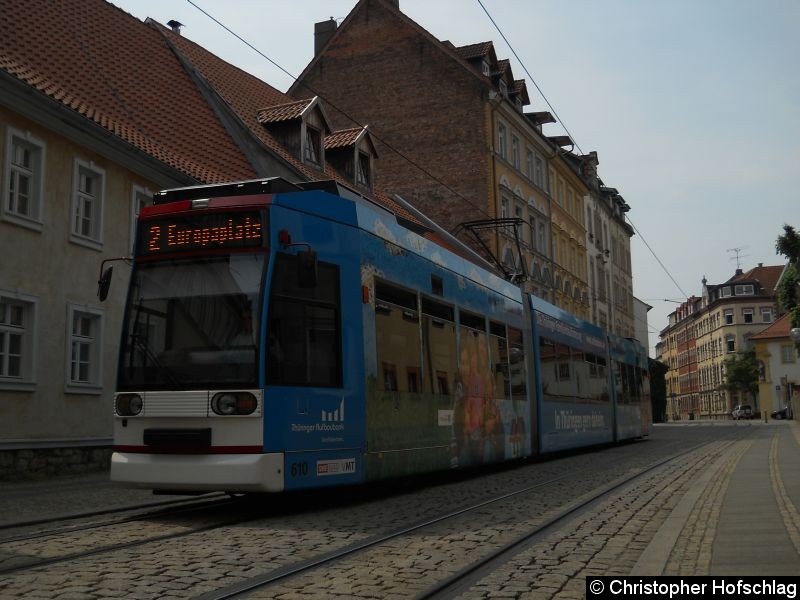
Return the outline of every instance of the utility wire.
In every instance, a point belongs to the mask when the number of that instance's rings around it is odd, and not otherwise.
[[[510,42],[481,0],[477,1],[516,59],[522,67],[524,71],[537,90],[572,141],[581,154],[585,154],[584,153],[575,139],[568,129],[565,124],[532,76],[525,64],[519,56]],[[680,286],[640,232],[626,214],[628,221],[664,271],[680,291],[687,300],[688,296]]]
[[[374,138],[382,143],[390,150],[415,167],[425,175],[443,187],[455,196],[489,219],[493,217],[481,207],[462,195],[425,168],[396,148],[386,140],[370,129],[370,133]],[[264,53],[198,5],[192,0],[187,0],[188,3],[262,57],[294,81],[299,83],[297,77],[292,74]],[[305,88],[315,95],[319,97],[350,121],[360,127],[365,127],[359,121],[306,83],[300,83]]]
[[[630,223],[634,230],[670,279],[675,285],[684,297],[684,298],[688,300],[688,296],[680,286],[661,260],[635,225],[626,213],[625,219]]]
[[[574,137],[567,128],[565,124],[543,92],[507,38],[494,19],[488,11],[481,0],[476,0],[494,26],[514,56],[549,108],[564,130],[570,138],[582,156],[584,153],[577,142]]]

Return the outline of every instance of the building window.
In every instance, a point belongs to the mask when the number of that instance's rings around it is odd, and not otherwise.
[[[507,159],[507,129],[504,123],[498,123],[498,153],[503,159]]]
[[[781,345],[781,363],[786,364],[795,363],[796,359],[795,350],[793,345]]]
[[[537,155],[535,158],[534,183],[543,189],[544,187],[544,166],[543,159]]]
[[[508,88],[507,83],[503,80],[501,79],[498,84],[499,92],[505,97],[507,97],[508,93]]]
[[[754,295],[754,287],[751,283],[747,285],[735,285],[735,293],[737,296],[742,295]],[[725,288],[728,289],[730,288]]]
[[[321,165],[321,135],[320,131],[313,127],[306,124],[306,135],[304,153],[304,160],[317,166]]]
[[[148,189],[137,186],[133,186],[131,205],[131,221],[130,236],[129,251],[133,253],[136,237],[136,227],[138,218],[142,208],[153,205],[153,193]]]
[[[67,371],[66,392],[71,393],[100,393],[102,386],[102,355],[101,351],[102,337],[102,313],[96,309],[75,305],[69,305],[68,309],[67,354]]]
[[[367,153],[359,151],[358,156],[356,172],[356,183],[366,188],[370,188],[371,184],[370,162],[370,158]]]
[[[723,287],[720,292],[721,297],[729,297],[733,294],[731,294],[731,289],[728,285],[728,287]]]
[[[744,322],[744,323],[749,324],[754,322],[754,310],[751,308],[746,308],[742,310],[742,311]]]
[[[759,309],[761,314],[761,319],[763,323],[768,323],[772,322],[772,307],[763,307]]]
[[[735,337],[733,336],[726,336],[725,341],[726,339],[726,352],[728,353],[732,353],[736,351],[735,344]]]
[[[9,127],[6,140],[5,189],[1,213],[5,220],[11,221],[41,231],[41,219],[45,147],[43,143],[28,134]]]
[[[526,152],[526,175],[529,180],[532,181],[534,180],[534,154],[529,148]]]
[[[76,159],[74,172],[71,235],[71,241],[97,249],[102,249],[102,225],[104,200],[105,176],[104,171],[89,163]]]
[[[515,168],[519,170],[520,168],[520,141],[517,135],[512,135],[512,163]]]
[[[733,324],[733,310],[731,309],[727,309],[725,310],[724,311],[724,323],[727,325]]]
[[[14,293],[0,291],[0,389],[7,389],[23,390],[32,389],[34,381],[34,323],[36,302],[35,298]]]

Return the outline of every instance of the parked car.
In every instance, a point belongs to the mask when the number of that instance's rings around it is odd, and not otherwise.
[[[788,407],[785,406],[781,409],[772,412],[771,415],[772,419],[780,420],[788,418]]]
[[[738,405],[734,408],[732,412],[732,416],[734,420],[744,419],[748,419],[752,418],[753,414],[751,405],[746,404],[744,405]]]

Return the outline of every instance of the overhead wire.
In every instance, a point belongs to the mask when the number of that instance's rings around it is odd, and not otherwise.
[[[477,1],[522,68],[575,146],[583,155],[583,151],[551,103],[547,98],[502,30],[486,8],[481,0]],[[393,152],[454,195],[488,218],[493,218],[484,209],[461,194],[428,170],[381,137],[376,131],[370,130],[371,135]],[[294,82],[298,81],[297,77],[237,33],[231,29],[192,0],[186,0],[189,4],[270,63]],[[689,297],[680,286],[661,260],[628,216],[625,217],[664,271],[684,296]],[[362,123],[327,98],[305,82],[299,82],[306,89],[323,100],[350,121],[360,127],[365,127]]]
[[[347,119],[361,128],[366,127],[361,122],[305,82],[299,82],[296,76],[291,73],[252,44],[201,7],[192,0],[187,0],[187,2],[207,17],[259,55],[295,82],[323,100]],[[383,144],[391,151],[416,168],[425,175],[464,202],[489,219],[493,218],[484,208],[464,196],[414,160],[388,142],[372,129],[370,129],[370,135]]]
[[[481,0],[476,0],[502,38],[529,78],[543,99],[581,154],[584,154],[574,137],[570,132],[563,120],[557,113],[552,105],[545,95],[508,39],[502,30],[487,9]],[[687,300],[688,296],[683,290],[641,233],[626,214],[626,218],[664,271],[680,291]]]

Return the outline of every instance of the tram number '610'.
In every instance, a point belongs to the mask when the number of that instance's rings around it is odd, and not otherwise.
[[[291,463],[290,471],[291,477],[308,476],[308,462],[302,462],[296,463]]]

